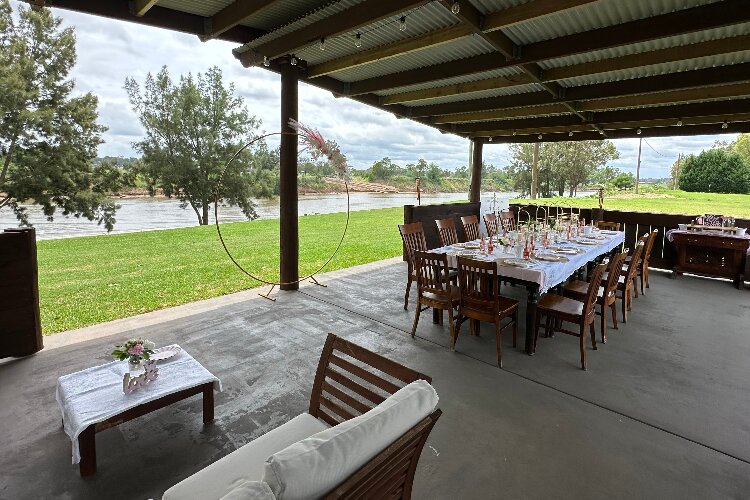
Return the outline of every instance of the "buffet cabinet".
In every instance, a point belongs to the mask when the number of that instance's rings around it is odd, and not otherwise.
[[[736,288],[742,288],[743,284],[748,248],[750,244],[750,239],[731,235],[713,234],[703,234],[695,232],[674,232],[672,236],[676,249],[676,262],[674,268],[676,275],[686,272],[710,276],[728,278],[733,279]]]

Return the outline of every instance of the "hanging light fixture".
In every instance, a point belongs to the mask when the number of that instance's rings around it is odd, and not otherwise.
[[[400,17],[400,21],[399,30],[401,31],[405,31],[407,27],[406,22],[406,16],[402,16]]]
[[[679,127],[683,126],[683,122],[682,120],[678,120],[677,122],[677,126]]]
[[[491,135],[488,139],[488,142],[492,142],[493,141],[493,137]]]
[[[515,129],[512,131],[512,135],[515,136],[517,135],[517,131]]]
[[[542,138],[542,134],[539,134],[538,137],[539,140],[543,139]]]
[[[641,135],[642,131],[640,127],[636,130],[637,135]]]
[[[361,33],[358,32],[355,36],[355,45],[357,48],[361,48],[362,46],[362,42]]]
[[[726,129],[728,128],[728,124],[726,121],[722,123],[721,127],[722,129]]]
[[[458,15],[460,11],[460,5],[458,1],[456,0],[454,0],[454,1],[451,7],[451,11],[454,15]]]
[[[267,56],[264,56],[263,60],[263,64],[265,67],[269,67],[270,66],[270,62]]]
[[[295,55],[291,55],[290,62],[290,63],[292,66],[296,66],[298,61],[297,62],[297,57],[296,59]]]
[[[568,136],[571,137],[573,136],[573,131],[569,131]]]
[[[321,51],[324,51],[326,48],[326,42],[325,37],[321,37],[320,40],[319,46]]]

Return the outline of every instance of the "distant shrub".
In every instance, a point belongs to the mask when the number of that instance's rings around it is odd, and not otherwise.
[[[610,185],[617,189],[623,190],[624,189],[632,189],[635,185],[635,178],[632,173],[621,173],[616,176],[610,181]]]
[[[750,192],[750,167],[738,153],[730,153],[722,149],[712,149],[701,152],[698,156],[692,155],[688,156],[679,176],[679,188],[685,191],[696,192],[737,193],[744,194]]]

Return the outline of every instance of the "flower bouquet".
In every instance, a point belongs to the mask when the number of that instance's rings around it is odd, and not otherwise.
[[[155,344],[148,340],[140,338],[132,338],[122,345],[117,345],[115,350],[111,354],[121,361],[127,359],[132,364],[137,364],[144,360],[148,360],[153,351]]]

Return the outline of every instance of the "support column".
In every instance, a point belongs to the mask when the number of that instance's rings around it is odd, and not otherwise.
[[[281,290],[295,290],[299,289],[299,283],[290,283],[299,279],[298,194],[297,169],[298,145],[298,139],[296,135],[282,134],[280,140],[280,168],[279,191],[280,217],[280,282],[289,284],[281,285]],[[295,133],[289,125],[289,119],[298,120],[298,68],[288,63],[282,63],[280,67],[281,81],[281,131]]]
[[[473,149],[471,171],[471,179],[469,195],[469,202],[480,202],[482,169],[483,149],[483,142],[478,139],[471,139]]]

